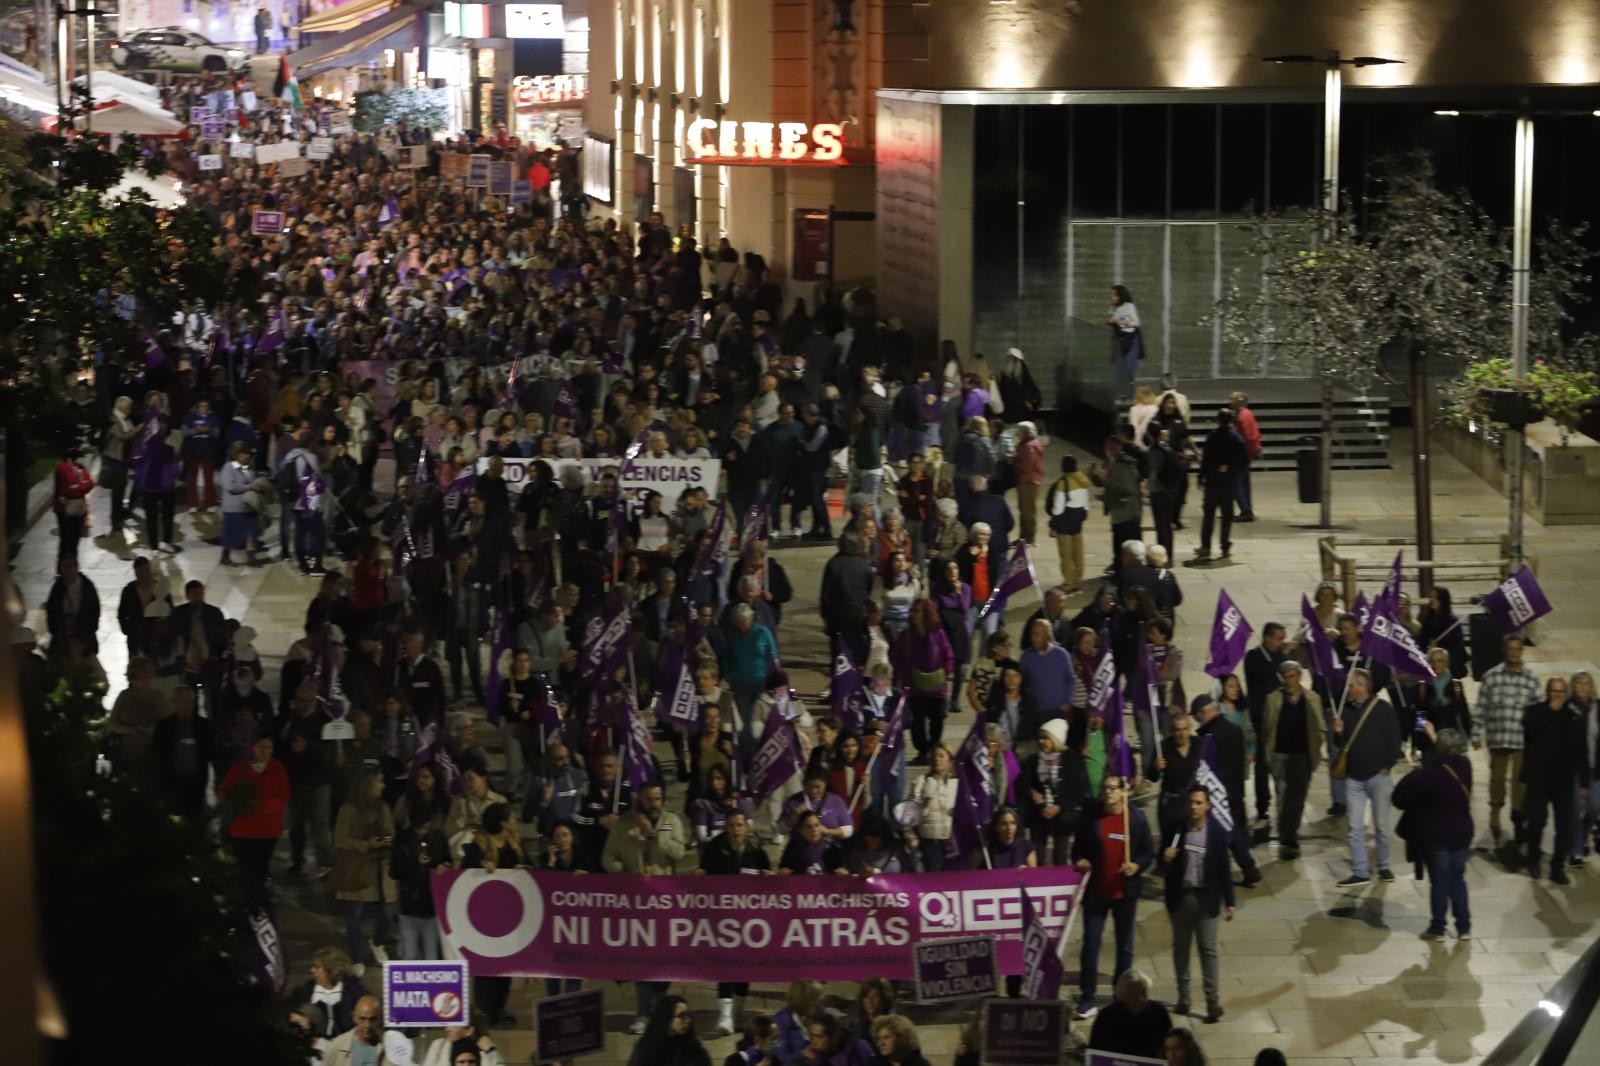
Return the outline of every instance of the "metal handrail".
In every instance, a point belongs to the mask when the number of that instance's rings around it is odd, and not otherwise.
[[[1415,537],[1339,537],[1328,535],[1318,539],[1319,558],[1323,580],[1338,582],[1343,602],[1348,606],[1357,596],[1357,574],[1386,572],[1390,564],[1384,561],[1366,561],[1344,552],[1340,548],[1363,547],[1415,548]],[[1434,537],[1434,547],[1491,547],[1497,550],[1497,557],[1454,560],[1403,560],[1403,568],[1416,572],[1465,571],[1483,570],[1497,576],[1500,581],[1510,576],[1512,568],[1509,537],[1502,535],[1485,537]],[[1527,559],[1528,565],[1536,570],[1535,560]]]

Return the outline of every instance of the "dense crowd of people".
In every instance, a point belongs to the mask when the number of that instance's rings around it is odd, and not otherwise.
[[[1281,859],[1296,859],[1309,782],[1326,765],[1351,846],[1346,889],[1392,878],[1390,804],[1402,807],[1406,848],[1432,880],[1430,939],[1471,935],[1464,867],[1472,834],[1470,744],[1490,747],[1492,831],[1508,798],[1520,857],[1538,877],[1544,825],[1554,812],[1548,877],[1561,884],[1595,825],[1596,707],[1592,678],[1535,678],[1514,635],[1469,707],[1462,626],[1445,588],[1404,619],[1434,663],[1434,678],[1405,677],[1361,657],[1361,620],[1325,585],[1297,633],[1272,620],[1237,670],[1189,693],[1172,623],[1184,590],[1171,567],[1192,473],[1204,492],[1199,557],[1230,555],[1232,522],[1250,520],[1249,466],[1261,443],[1242,394],[1200,439],[1180,391],[1141,387],[1101,463],[1045,471],[1040,392],[1017,348],[997,368],[946,343],[934,358],[864,290],[784,309],[782,272],[727,245],[702,252],[689,232],[587,220],[548,190],[571,161],[498,148],[546,178],[533,204],[507,211],[444,177],[440,160],[466,143],[430,140],[427,168],[398,169],[405,129],[383,139],[344,135],[304,179],[245,163],[185,174],[189,200],[211,215],[239,302],[149,324],[154,345],[135,362],[103,361],[84,418],[94,453],[65,456],[55,484],[61,572],[47,602],[49,659],[29,666],[94,679],[101,603],[76,562],[94,490],[110,496],[112,542],[139,551],[116,611],[131,663],[109,715],[110,760],[163,792],[183,817],[216,821],[254,898],[269,899],[275,878],[328,878],[345,923],[343,948],[318,951],[293,1016],[321,1041],[376,1045],[380,1026],[361,973],[375,959],[441,956],[430,874],[447,867],[647,873],[871,874],[976,867],[1073,866],[1084,875],[1077,1017],[1094,1019],[1091,1046],[1197,1066],[1205,1060],[1188,1029],[1191,948],[1199,946],[1206,1023],[1224,1016],[1216,936],[1260,871],[1250,850],[1275,838]],[[824,1008],[820,986],[797,980],[775,1016],[743,1012],[744,985],[719,985],[718,1035],[741,1034],[734,1062],[924,1063],[888,982],[866,983],[855,1018]],[[173,516],[184,510],[231,567],[292,560],[314,593],[279,672],[267,675],[248,618],[226,618],[200,581],[164,588],[148,556],[180,551]],[[782,661],[793,633],[816,623],[864,678],[857,722],[794,692]],[[639,1064],[707,1062],[686,1004],[661,982],[635,985]],[[1149,980],[1133,969],[1135,921],[1146,878],[1161,878],[1178,978],[1171,1010],[1149,999]],[[1016,543],[1056,539],[1063,578],[1030,616],[989,610]],[[974,843],[953,830],[964,786],[945,720],[961,712],[988,745],[992,820]],[[475,978],[480,1026],[446,1033],[425,1062],[499,1062],[489,1029],[511,1025],[506,978]],[[805,767],[770,795],[753,793],[750,758],[772,729],[792,731]],[[831,544],[814,615],[797,616],[780,545]],[[720,461],[720,480],[670,496],[627,476],[636,461]],[[684,668],[693,677],[697,726],[683,730],[651,711]],[[1098,489],[1113,549],[1103,578],[1086,573],[1083,540]],[[621,615],[632,637],[626,661],[587,662],[602,627]],[[659,762],[628,766],[624,740],[637,718],[651,723]],[[259,120],[261,141],[318,130],[313,111]],[[1148,663],[1154,685],[1148,714],[1106,699],[1104,680],[1134,692]],[[1113,924],[1115,999],[1097,999],[1101,938]],[[1315,670],[1313,637],[1331,640],[1344,685]],[[1111,329],[1138,329],[1130,294],[1117,289]],[[1200,780],[1203,749],[1211,751],[1229,816]],[[285,211],[284,233],[252,234],[254,212]],[[99,298],[136,320],[142,311],[109,290]],[[956,1061],[977,1062],[976,1028]]]

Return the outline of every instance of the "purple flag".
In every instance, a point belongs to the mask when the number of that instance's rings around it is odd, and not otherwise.
[[[885,760],[887,767],[887,778],[892,781],[897,779],[899,774],[899,755],[903,745],[907,697],[902,694],[888,720],[880,739],[879,750],[879,757]]]
[[[697,585],[699,578],[710,577],[712,590],[718,585],[723,567],[727,559],[726,509],[721,500],[712,502],[713,512],[709,520],[706,537],[697,553],[691,585]]]
[[[1211,809],[1210,816],[1226,831],[1230,833],[1234,830],[1234,819],[1229,802],[1226,785],[1221,776],[1214,736],[1208,734],[1202,738],[1201,759],[1197,765],[1195,783],[1206,789],[1210,799]]]
[[[487,719],[492,725],[499,725],[502,717],[500,710],[505,689],[509,683],[514,644],[510,624],[510,612],[504,605],[496,605],[491,608],[491,656],[487,686],[485,690]]]
[[[541,682],[534,706],[535,717],[540,725],[545,746],[562,736],[564,726],[558,698],[547,677],[541,675]]]
[[[738,550],[741,556],[748,545],[757,541],[769,540],[771,511],[768,506],[767,494],[764,490],[743,516],[738,537]]]
[[[297,511],[308,514],[317,514],[321,512],[323,497],[326,493],[326,485],[319,472],[308,463],[304,474],[299,478],[301,490],[296,506]]]
[[[145,365],[147,370],[156,368],[163,365],[167,362],[167,357],[158,340],[152,332],[146,327],[141,327],[141,337],[145,346]]]
[[[1350,613],[1357,617],[1360,628],[1364,631],[1370,623],[1372,608],[1364,592],[1359,591],[1350,607]]]
[[[386,227],[399,219],[400,211],[395,197],[391,195],[386,200],[377,217],[377,221],[380,227]]]
[[[428,450],[425,445],[419,449],[416,466],[413,476],[415,485],[419,490],[429,482]]]
[[[424,765],[432,765],[435,770],[438,784],[448,795],[457,796],[462,792],[461,773],[446,748],[438,723],[430,722],[422,728],[419,738],[419,746],[411,761],[412,770]]]
[[[1370,627],[1361,634],[1361,654],[1377,661],[1383,662],[1399,672],[1430,678],[1436,675],[1410,632],[1399,619],[1395,610],[1383,608],[1397,608],[1398,600],[1380,596],[1372,611]]]
[[[1014,546],[1005,567],[991,590],[988,598],[979,611],[978,617],[982,619],[995,612],[1004,612],[1010,597],[1037,584],[1032,564],[1028,555],[1026,542],[1019,540]]]
[[[469,467],[466,472],[457,475],[444,493],[443,504],[446,514],[452,516],[465,506],[466,499],[475,489],[477,477],[475,472]]]
[[[254,349],[254,355],[267,355],[282,347],[285,342],[283,327],[283,321],[281,312],[275,312],[266,330],[256,343]]]
[[[1022,951],[1023,955],[1022,998],[1029,1000],[1053,1001],[1059,998],[1060,987],[1064,977],[1064,968],[1060,958],[1056,941],[1041,921],[1028,893],[1025,888],[1020,891],[1022,910]]]
[[[636,793],[657,778],[652,741],[643,717],[636,709],[630,692],[619,704],[628,721],[618,725],[623,739],[623,757],[630,787]]]
[[[570,421],[575,419],[577,402],[569,379],[561,379],[558,385],[554,405],[554,414],[556,418],[564,418]]]
[[[632,650],[633,642],[631,611],[625,601],[618,604],[610,616],[598,615],[591,619],[591,627],[597,622],[601,625],[591,639],[586,639],[583,651],[578,660],[578,676],[581,681],[589,681],[599,674],[607,673]]]
[[[952,814],[951,844],[957,853],[970,855],[983,846],[984,832],[992,815],[993,802],[992,787],[992,765],[986,738],[986,721],[978,715],[956,755],[955,768],[959,783],[957,801]]]
[[[1119,678],[1114,677],[1111,686],[1109,713],[1103,719],[1106,738],[1107,770],[1114,769],[1126,780],[1131,779],[1132,771],[1131,746],[1127,735],[1124,714],[1124,697]]]
[[[1224,589],[1219,591],[1216,611],[1210,643],[1209,659],[1204,669],[1209,676],[1218,677],[1235,670],[1245,654],[1253,630]]]
[[[832,640],[833,662],[833,673],[830,685],[830,699],[832,712],[846,729],[859,733],[865,718],[865,689],[862,674],[850,655],[847,643],[841,635],[836,634]]]
[[[1505,632],[1515,632],[1554,609],[1528,568],[1523,566],[1482,599],[1483,605]]]
[[[1110,646],[1109,633],[1103,629],[1100,633],[1098,656],[1093,674],[1086,682],[1088,686],[1088,706],[1091,713],[1106,715],[1110,709],[1112,692],[1117,673]]]
[[[1133,706],[1156,722],[1162,703],[1158,678],[1152,656],[1152,649],[1148,641],[1141,641],[1134,673],[1129,680],[1130,690],[1127,697]],[[1156,736],[1161,734],[1158,727]]]
[[[753,757],[749,772],[750,801],[757,808],[805,766],[805,762],[796,733],[782,713],[780,705],[774,705],[768,714],[762,740]]]
[[[652,713],[659,722],[693,731],[700,727],[702,715],[696,680],[697,657],[694,651],[701,639],[700,628],[697,623],[689,622],[685,638],[681,645],[671,650],[662,663],[656,695],[652,705]]]
[[[619,355],[609,348],[602,354],[601,367],[602,373],[608,375],[622,375],[625,371],[624,365]]]
[[[1337,656],[1308,599],[1302,595],[1302,617],[1307,633],[1308,646],[1313,672],[1323,677],[1332,688],[1343,688],[1345,671],[1339,664]]]
[[[312,680],[316,687],[319,701],[325,714],[332,720],[341,720],[346,716],[349,706],[335,661],[334,646],[328,626],[325,624],[316,657]]]

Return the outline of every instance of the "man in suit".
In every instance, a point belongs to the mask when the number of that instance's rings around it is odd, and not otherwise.
[[[49,593],[46,605],[47,623],[52,642],[52,652],[66,647],[66,640],[71,636],[79,637],[87,654],[94,655],[98,651],[97,631],[100,615],[100,601],[94,584],[82,575],[76,555],[66,555],[58,560],[58,576]]]
[[[1225,1014],[1220,1001],[1219,955],[1217,946],[1218,918],[1231,921],[1237,912],[1228,862],[1228,833],[1210,816],[1210,797],[1206,788],[1197,784],[1188,790],[1188,823],[1174,835],[1162,852],[1166,871],[1165,900],[1173,931],[1173,958],[1178,987],[1177,1015],[1188,1015],[1190,1008],[1190,947],[1198,940],[1207,1010],[1202,1021],[1214,1025]]]
[[[1279,688],[1279,665],[1287,659],[1290,648],[1287,642],[1285,627],[1280,623],[1271,620],[1264,626],[1260,644],[1246,653],[1243,665],[1246,700],[1252,726],[1258,738],[1262,735],[1264,708],[1268,695]],[[1258,743],[1255,759],[1255,782],[1254,789],[1256,830],[1255,843],[1263,843],[1267,841],[1271,799],[1270,775],[1265,747]],[[1243,817],[1243,807],[1238,813]]]
[[[436,661],[424,654],[424,638],[420,629],[407,630],[404,636],[404,655],[398,666],[398,690],[406,694],[413,712],[421,726],[432,723],[443,731],[446,701],[443,673]]]
[[[1198,732],[1201,745],[1209,737],[1214,745],[1216,770],[1225,790],[1232,828],[1228,835],[1229,848],[1243,875],[1243,887],[1252,888],[1261,881],[1262,875],[1249,850],[1248,831],[1244,817],[1245,805],[1244,788],[1246,747],[1243,729],[1223,715],[1217,701],[1210,694],[1201,694],[1191,701],[1191,714],[1199,724]]]

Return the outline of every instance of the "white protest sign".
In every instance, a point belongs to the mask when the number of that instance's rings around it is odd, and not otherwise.
[[[298,143],[290,141],[271,144],[258,145],[256,149],[256,159],[258,163],[267,164],[300,157],[300,147]]]
[[[642,456],[636,459],[622,482],[622,488],[629,493],[635,506],[641,506],[646,494],[652,490],[663,495],[663,512],[672,512],[684,491],[703,487],[712,498],[717,497],[721,460],[686,459],[670,457],[655,459]],[[558,483],[565,468],[579,469],[586,483],[598,482],[606,470],[621,470],[622,458],[542,459],[502,456],[504,478],[511,491],[520,492],[532,476],[528,468],[536,462],[550,466]],[[481,473],[487,466],[488,458],[479,458],[478,468]]]
[[[284,160],[280,163],[278,172],[279,176],[288,178],[305,176],[309,171],[309,160],[298,156]]]
[[[251,159],[254,155],[255,146],[252,142],[244,141],[239,141],[231,143],[229,153],[230,157],[234,158]]]
[[[323,137],[319,136],[312,138],[307,147],[306,155],[309,160],[325,160],[331,158],[333,147],[332,137]]]
[[[417,169],[425,167],[428,161],[428,151],[426,145],[413,145],[400,147],[397,165],[398,169]]]
[[[223,169],[223,157],[217,153],[198,156],[198,169],[201,171],[213,171]]]

